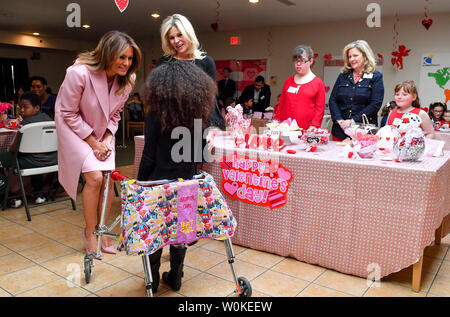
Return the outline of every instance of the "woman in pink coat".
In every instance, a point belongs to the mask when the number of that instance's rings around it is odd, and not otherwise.
[[[103,198],[104,179],[102,171],[115,169],[115,142],[114,135],[117,130],[121,112],[125,102],[134,86],[135,76],[141,57],[141,53],[139,48],[131,37],[126,34],[116,31],[110,31],[102,37],[95,50],[79,54],[74,64],[67,69],[64,81],[59,91],[55,106],[55,119],[58,136],[58,151],[59,181],[71,198],[76,199],[79,177],[81,172],[86,182],[82,194],[82,200],[86,227],[83,233],[83,237],[87,253],[95,253],[97,238],[93,233],[100,221],[101,205]],[[115,249],[107,237],[102,237],[102,251],[108,253],[115,253]],[[107,208],[106,220],[110,210],[110,203]],[[112,186],[108,194],[112,196]]]

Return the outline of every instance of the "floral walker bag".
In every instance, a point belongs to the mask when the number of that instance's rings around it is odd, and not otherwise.
[[[171,244],[190,243],[196,240],[207,238],[217,240],[224,240],[233,236],[237,223],[215,183],[213,177],[207,173],[203,172],[193,180],[180,180],[154,186],[143,185],[135,180],[125,180],[121,182],[121,206],[122,211],[121,220],[121,233],[119,250],[125,249],[127,255],[143,255],[152,254],[162,247]]]

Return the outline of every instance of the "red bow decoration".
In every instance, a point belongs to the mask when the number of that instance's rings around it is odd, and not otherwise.
[[[403,57],[409,56],[409,51],[410,53],[411,49],[406,49],[406,46],[402,45],[399,45],[398,50],[399,51],[393,51],[392,54],[395,57],[391,59],[392,65],[396,67],[401,70],[402,68],[403,70]]]

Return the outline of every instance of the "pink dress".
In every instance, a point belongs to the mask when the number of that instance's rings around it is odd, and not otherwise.
[[[74,64],[67,69],[65,78],[59,90],[55,106],[55,120],[58,136],[58,170],[59,181],[71,198],[75,201],[80,173],[97,170],[110,170],[115,168],[115,155],[114,151],[106,161],[100,161],[96,159],[90,146],[83,140],[92,134],[98,141],[102,140],[107,129],[114,135],[117,131],[120,114],[132,88],[131,86],[126,87],[125,92],[119,95],[114,94],[120,88],[116,77],[109,92],[105,71],[93,72],[77,60]],[[112,148],[116,147],[113,140]]]

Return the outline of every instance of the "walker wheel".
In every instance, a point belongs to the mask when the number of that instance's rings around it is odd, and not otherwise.
[[[84,266],[85,280],[87,284],[90,282],[90,278],[92,273],[92,263],[91,259],[87,256],[85,256],[84,261]]]
[[[239,297],[251,297],[252,293],[252,288],[250,283],[246,278],[242,277],[238,277],[238,281],[240,289]]]

